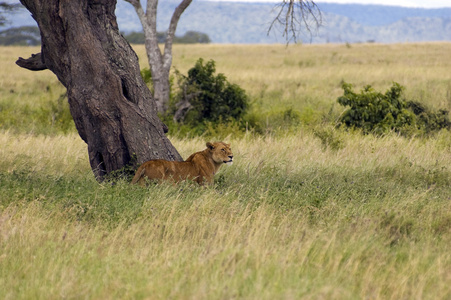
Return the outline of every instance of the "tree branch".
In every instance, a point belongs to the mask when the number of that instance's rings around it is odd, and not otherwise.
[[[32,54],[31,58],[25,59],[19,56],[19,58],[16,62],[17,65],[23,68],[25,68],[32,71],[38,71],[47,69],[47,67],[42,58],[41,52],[37,54]]]
[[[181,16],[188,6],[191,4],[192,0],[183,0],[177,7],[174,12],[172,16],[167,34],[164,51],[164,66],[165,68],[169,68],[172,62],[172,46],[178,22]]]
[[[322,14],[315,2],[311,0],[283,0],[282,2],[275,6],[274,11],[277,11],[276,15],[269,27],[267,34],[269,35],[270,31],[277,26],[282,26],[283,35],[288,43],[292,40],[296,43],[298,38],[297,34],[304,28],[312,35],[312,27],[320,28],[322,21]]]
[[[155,33],[156,36],[157,30],[157,14],[158,0],[147,0],[147,6],[146,11],[147,21],[150,27],[151,27],[151,31]]]
[[[139,0],[123,0],[129,3],[134,7],[140,21],[142,25],[144,31],[146,31],[146,29],[148,26],[146,18],[146,15],[143,9]]]

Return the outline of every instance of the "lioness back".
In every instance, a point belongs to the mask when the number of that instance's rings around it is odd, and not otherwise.
[[[179,162],[163,160],[152,160],[144,163],[139,167],[132,181],[132,185],[138,183],[144,186],[146,179],[162,181],[163,180],[171,180],[177,182],[188,179],[192,180],[196,177],[195,173],[188,162]]]
[[[213,183],[214,176],[217,172],[222,164],[231,164],[233,161],[233,154],[231,150],[230,145],[222,142],[209,143],[209,142],[206,149],[190,155],[186,161],[182,162],[162,160],[161,159],[148,161],[142,164],[138,169],[131,183],[134,184],[138,183],[141,185],[145,185],[147,179],[148,180],[160,182],[164,180],[172,181],[174,183],[186,180],[193,180],[200,184],[204,184],[206,182],[210,184]]]

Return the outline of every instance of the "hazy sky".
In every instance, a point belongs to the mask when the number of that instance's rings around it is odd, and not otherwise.
[[[451,0],[318,0],[314,2],[321,3],[321,2],[338,3],[343,3],[366,4],[370,4],[391,5],[409,7],[434,8],[447,7],[451,7]],[[213,1],[217,1],[250,2],[277,2],[277,0],[211,0]]]

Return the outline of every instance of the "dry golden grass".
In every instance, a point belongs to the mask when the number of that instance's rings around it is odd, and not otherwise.
[[[268,110],[275,107],[286,106],[300,109],[310,106],[316,108],[330,107],[343,92],[341,88],[341,80],[357,85],[359,89],[368,84],[379,90],[385,91],[394,81],[406,87],[406,98],[418,100],[437,107],[451,109],[451,82],[449,53],[451,49],[451,43],[420,43],[418,44],[353,44],[348,46],[341,44],[317,45],[291,45],[287,47],[283,45],[175,45],[173,66],[184,73],[193,66],[197,58],[212,59],[216,61],[217,71],[225,74],[230,81],[240,84],[249,94]],[[133,46],[139,55],[142,68],[148,66],[143,46]]]
[[[85,172],[89,167],[89,162],[87,152],[87,147],[77,134],[73,134],[65,136],[58,136],[52,137],[40,135],[36,136],[26,134],[22,135],[15,135],[8,132],[3,132],[0,136],[0,142],[2,146],[0,149],[0,156],[5,159],[2,159],[3,171],[12,172],[16,170],[26,170],[31,173],[38,173],[51,174],[61,176],[71,173]]]
[[[17,105],[28,105],[33,107],[42,105],[43,100],[50,97],[57,98],[64,90],[63,86],[59,83],[55,75],[49,70],[34,72],[18,67],[14,62],[20,57],[27,58],[36,53],[40,52],[40,47],[18,47],[13,46],[9,47],[1,47],[0,56],[1,75],[0,78],[0,90],[2,97],[2,102],[6,102],[6,100],[15,101]],[[55,90],[49,92],[49,87]]]
[[[450,295],[451,261],[448,246],[451,241],[451,210],[448,177],[450,173],[451,146],[448,132],[426,142],[393,136],[382,138],[352,134],[342,136],[344,147],[337,151],[323,148],[319,139],[309,132],[281,137],[230,139],[236,158],[234,165],[219,172],[225,182],[214,188],[163,185],[143,189],[123,183],[115,187],[96,184],[86,161],[83,141],[73,135],[49,137],[4,134],[0,135],[2,143],[2,187],[12,183],[9,191],[3,190],[0,217],[0,279],[3,287],[0,294],[4,299],[55,298],[211,299],[230,298],[273,299],[362,298],[381,299],[446,298]],[[174,144],[185,155],[204,146],[202,139],[184,140],[173,139]],[[438,172],[435,178],[427,176],[434,170]],[[320,203],[310,202],[316,197]]]
[[[313,128],[304,125],[296,132],[264,136],[227,137],[235,155],[233,166],[223,168],[216,176],[217,185],[204,189],[190,184],[151,186],[145,189],[120,182],[113,186],[95,181],[88,163],[86,146],[76,133],[48,136],[0,130],[0,298],[5,299],[169,299],[447,299],[451,297],[451,255],[449,249],[451,241],[451,135],[447,130],[427,139],[414,137],[408,139],[393,134],[381,137],[337,130],[327,125]],[[326,112],[341,93],[340,84],[341,79],[359,85],[369,84],[384,91],[394,80],[406,86],[406,94],[438,107],[449,107],[450,80],[448,55],[451,43],[397,45],[346,45],[258,46],[209,45],[176,46],[174,65],[184,73],[199,57],[216,59],[217,69],[247,90],[256,102],[267,110],[290,105],[301,111],[309,107]],[[56,97],[63,91],[50,72],[33,73],[21,70],[8,62],[17,55],[24,56],[39,50],[28,48],[1,48],[0,62],[5,68],[0,70],[2,105],[15,101],[37,106],[47,98]],[[171,141],[184,157],[205,147],[204,138],[185,139],[172,137]],[[137,46],[141,62],[145,66],[143,47]],[[325,131],[332,139],[323,141],[318,134]]]

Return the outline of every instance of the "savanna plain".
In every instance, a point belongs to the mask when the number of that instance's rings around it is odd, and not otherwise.
[[[96,182],[89,165],[86,146],[71,123],[63,88],[50,71],[30,72],[14,65],[17,56],[28,57],[40,49],[28,47],[1,47],[0,53],[0,299],[384,299],[451,299],[451,133],[445,130],[426,136],[401,136],[393,132],[378,136],[335,127],[335,121],[345,109],[337,103],[343,81],[350,83],[358,90],[368,85],[385,92],[395,81],[405,87],[404,97],[438,108],[451,109],[451,43],[412,44],[259,45],[176,45],[174,51],[174,67],[184,74],[200,58],[215,60],[217,71],[246,90],[252,104],[250,113],[261,120],[260,132],[224,129],[189,138],[173,131],[170,138],[183,157],[205,148],[205,141],[224,140],[231,143],[235,156],[233,166],[221,168],[214,186],[202,188],[189,183],[153,185],[143,189],[121,180],[114,185]],[[143,69],[147,63],[143,46],[135,46]]]

